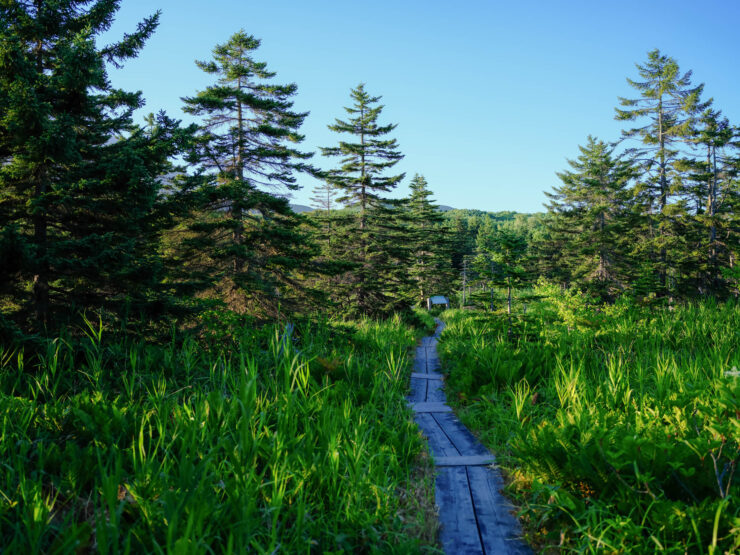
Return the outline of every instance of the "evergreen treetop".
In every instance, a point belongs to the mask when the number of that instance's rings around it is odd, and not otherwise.
[[[354,104],[344,109],[350,117],[347,121],[336,119],[334,124],[327,126],[334,132],[351,135],[357,142],[339,141],[338,146],[321,148],[323,156],[341,157],[340,166],[328,172],[326,178],[330,183],[345,193],[338,200],[344,203],[359,204],[361,213],[361,228],[364,224],[366,210],[380,200],[379,193],[392,191],[403,178],[405,174],[383,175],[385,171],[393,167],[403,156],[399,151],[396,139],[384,138],[396,128],[396,124],[380,125],[378,119],[384,106],[378,104],[381,96],[371,96],[365,89],[365,84],[361,83],[349,93]]]
[[[309,290],[299,285],[296,274],[310,275],[314,269],[310,260],[316,249],[302,228],[303,219],[292,211],[287,200],[272,193],[270,189],[297,189],[296,172],[318,173],[305,160],[313,156],[294,147],[305,138],[298,131],[308,113],[293,112],[291,97],[297,93],[296,84],[280,85],[273,82],[276,73],[268,71],[265,63],[254,60],[253,55],[261,41],[239,30],[226,43],[215,46],[212,61],[196,61],[197,66],[216,78],[216,82],[194,96],[184,98],[186,112],[203,117],[196,144],[189,161],[198,165],[206,178],[197,212],[190,223],[190,230],[195,234],[184,245],[192,253],[208,253],[204,265],[216,288],[216,293],[236,310],[275,315],[281,306],[294,309],[310,296]]]
[[[551,200],[547,207],[553,217],[548,223],[549,229],[561,246],[562,251],[560,265],[569,272],[569,279],[580,286],[593,287],[601,296],[611,297],[618,291],[625,279],[625,264],[631,247],[626,239],[631,220],[629,209],[631,193],[627,186],[635,176],[631,163],[614,156],[614,148],[589,135],[586,145],[579,147],[580,153],[577,159],[568,161],[571,169],[557,174],[563,185],[546,194]]]
[[[213,49],[213,59],[209,61],[196,61],[196,65],[205,72],[218,78],[216,83],[199,92],[193,97],[184,97],[185,112],[203,117],[199,161],[209,170],[218,173],[221,179],[229,179],[251,188],[261,187],[294,190],[298,188],[295,171],[316,172],[303,161],[313,156],[292,147],[305,139],[298,131],[308,114],[293,111],[292,97],[298,92],[295,84],[280,85],[271,81],[276,74],[268,70],[265,62],[254,61],[253,54],[260,45],[260,40],[241,30],[230,37],[226,43],[218,45]],[[238,203],[238,198],[232,198],[231,202]]]

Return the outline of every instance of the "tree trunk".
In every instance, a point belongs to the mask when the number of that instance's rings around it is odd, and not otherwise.
[[[507,280],[507,303],[508,325],[508,330],[507,334],[510,339],[512,335],[512,319],[511,315],[512,311],[512,297],[511,276]]]
[[[660,208],[659,213],[659,234],[662,238],[665,232],[663,226],[665,214],[664,213],[667,202],[667,186],[665,140],[663,129],[663,114],[662,97],[659,101],[658,110],[659,161],[659,204]],[[660,257],[659,280],[661,289],[665,290],[667,279],[667,251],[663,244],[660,250]]]
[[[364,146],[365,148],[364,133],[364,106],[361,109],[361,117],[363,120],[363,127],[360,132],[361,148],[360,157],[361,155],[361,173],[360,177],[361,183],[361,191],[360,198],[361,204],[360,227],[361,231],[365,228],[366,208],[366,185],[365,180],[366,176],[365,153]]]
[[[37,322],[40,327],[44,327],[48,324],[49,310],[49,272],[48,249],[48,223],[46,215],[46,208],[43,198],[47,191],[47,181],[45,169],[37,172],[34,190],[34,206],[32,216],[34,231],[34,242],[37,248],[37,259],[36,272],[33,277],[33,288],[34,306]],[[35,52],[36,58],[36,68],[39,74],[43,74],[43,43],[40,39],[36,44]],[[36,0],[35,5],[38,16],[43,4],[42,0]]]
[[[46,326],[48,322],[49,302],[49,286],[48,239],[48,222],[46,216],[44,203],[34,208],[33,218],[34,232],[34,242],[38,250],[36,272],[33,278],[33,290],[35,310],[37,322],[40,327]],[[44,197],[47,188],[44,177],[39,176],[35,187],[35,198],[37,202]]]
[[[237,100],[237,155],[236,166],[237,178],[241,186],[243,184],[244,176],[243,134],[243,108],[241,100]],[[232,218],[237,222],[233,232],[233,240],[236,246],[241,246],[243,241],[243,233],[242,212],[241,207],[232,207]],[[235,274],[242,271],[244,264],[244,258],[238,254],[234,258],[233,268]],[[237,82],[238,89],[241,90],[241,77]]]
[[[710,265],[712,269],[712,275],[711,282],[716,285],[717,278],[716,241],[716,231],[715,218],[716,204],[717,182],[717,177],[716,146],[712,146],[712,177],[709,190],[708,209],[708,215],[710,219]]]

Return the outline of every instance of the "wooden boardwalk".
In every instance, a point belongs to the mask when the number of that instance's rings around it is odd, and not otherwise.
[[[432,336],[424,338],[417,349],[408,400],[415,413],[415,420],[427,438],[437,467],[436,499],[441,527],[440,538],[445,554],[523,554],[532,552],[520,538],[520,526],[512,514],[513,506],[500,492],[504,484],[500,472],[492,466],[496,458],[457,419],[446,404],[442,375],[437,373],[440,367],[436,346],[444,324],[437,319],[437,328]]]

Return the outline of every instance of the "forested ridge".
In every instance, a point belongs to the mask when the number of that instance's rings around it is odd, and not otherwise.
[[[293,107],[301,89],[260,57],[260,39],[243,29],[222,38],[195,63],[211,83],[200,90],[179,91],[188,123],[167,112],[145,115],[143,94],[115,88],[115,69],[146,53],[146,42],[157,31],[158,11],[115,43],[103,45],[99,37],[113,25],[119,0],[14,0],[0,3],[0,460],[0,550],[38,552],[158,550],[171,552],[316,550],[429,552],[435,546],[432,463],[405,406],[410,346],[435,324],[423,309],[429,296],[446,295],[454,307],[487,311],[477,319],[462,312],[445,313],[453,325],[442,341],[458,403],[484,438],[489,425],[517,430],[489,442],[506,454],[527,519],[527,537],[535,547],[553,548],[558,540],[546,526],[563,526],[562,547],[603,549],[589,534],[600,526],[638,530],[643,546],[659,536],[672,550],[738,545],[735,469],[737,462],[737,400],[722,380],[736,357],[736,304],[740,289],[740,128],[724,116],[706,88],[664,51],[651,50],[627,79],[635,93],[602,116],[623,122],[621,137],[585,137],[577,158],[565,161],[542,213],[439,207],[423,167],[408,176],[396,169],[404,154],[379,92],[369,83],[347,83],[348,98],[326,124],[336,140],[311,153],[300,128],[309,115]],[[625,451],[592,468],[563,446],[589,436],[583,413],[591,416],[607,442],[615,441],[599,418],[636,437],[643,432],[618,419],[655,410],[681,441],[680,460],[661,465],[676,481],[609,479],[608,473],[652,461]],[[620,377],[610,357],[618,350],[631,365],[624,326],[634,326],[652,357],[640,372],[687,362],[680,336],[695,340],[709,369],[667,378]],[[628,490],[614,505],[572,500],[574,487],[590,499],[594,467],[605,491]],[[671,534],[647,516],[653,506],[664,516],[689,506],[691,524]],[[293,211],[289,196],[305,183],[314,183],[310,211]],[[694,453],[716,465],[690,488]],[[581,370],[573,352],[594,349],[594,372]],[[712,326],[687,326],[684,336],[669,320],[711,318]],[[651,310],[659,311],[665,343],[650,335]],[[572,408],[609,399],[609,414]],[[662,389],[655,409],[651,390],[674,379],[675,393]],[[584,519],[574,524],[562,515],[574,505]],[[638,383],[641,389],[639,409],[631,396]],[[607,373],[611,390],[597,389]],[[721,406],[709,406],[721,390]]]
[[[626,124],[622,136],[607,142],[589,136],[550,197],[546,215],[529,217],[456,210],[438,213],[422,169],[410,181],[410,195],[401,199],[389,196],[407,176],[392,172],[403,151],[392,135],[397,124],[383,121],[381,98],[361,84],[352,89],[343,118],[328,123],[338,142],[321,149],[321,158],[301,149],[300,127],[307,114],[292,110],[297,84],[284,84],[259,56],[260,40],[242,30],[215,47],[210,58],[196,63],[213,81],[202,91],[183,91],[183,109],[199,122],[186,126],[162,112],[136,124],[134,114],[145,102],[138,94],[114,89],[107,72],[140,53],[158,23],[156,13],[120,43],[100,48],[94,38],[111,23],[115,4],[51,6],[20,2],[3,8],[2,155],[2,327],[4,337],[55,331],[89,308],[103,313],[106,323],[182,325],[206,306],[218,306],[260,318],[319,310],[340,315],[384,315],[421,303],[428,294],[459,291],[468,268],[488,286],[511,278],[521,284],[543,278],[590,291],[598,301],[612,301],[624,294],[643,299],[723,298],[737,293],[738,204],[738,131],[675,60],[654,50],[630,79],[636,95],[620,100],[615,117]],[[300,217],[290,209],[286,196],[306,174],[318,178],[312,213]]]

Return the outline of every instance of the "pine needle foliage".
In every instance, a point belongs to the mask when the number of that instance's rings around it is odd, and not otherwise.
[[[707,102],[701,100],[704,85],[693,86],[691,82],[692,71],[682,73],[676,61],[657,50],[649,51],[647,63],[636,66],[641,80],[627,79],[628,83],[639,92],[640,96],[634,99],[619,98],[621,108],[616,108],[616,120],[621,121],[639,121],[642,125],[622,131],[623,139],[636,139],[640,146],[629,147],[626,152],[643,171],[636,190],[649,217],[649,226],[637,237],[643,242],[657,270],[659,293],[666,294],[668,285],[667,277],[673,266],[668,258],[681,255],[681,243],[680,234],[672,224],[686,213],[683,205],[672,201],[680,196],[680,174],[678,164],[682,157],[680,145],[686,143],[698,114],[709,106]]]
[[[160,195],[162,175],[171,169],[170,158],[178,153],[182,137],[176,122],[160,114],[149,128],[133,125],[132,114],[144,104],[140,94],[114,89],[108,79],[107,63],[117,67],[138,54],[157,26],[159,13],[145,19],[119,42],[100,48],[96,44],[96,37],[109,29],[119,5],[117,1],[85,1],[61,0],[57,2],[5,2],[0,5],[0,245],[0,292],[5,330],[50,331],[89,307],[110,313],[109,319],[146,321],[163,317],[178,293],[163,283],[164,266],[156,251],[160,233],[172,223],[167,199]]]
[[[216,78],[216,82],[194,96],[184,98],[185,112],[202,117],[197,143],[188,161],[198,165],[206,180],[202,188],[198,210],[189,228],[195,234],[183,245],[192,252],[207,252],[206,265],[218,293],[233,309],[275,315],[281,306],[296,308],[300,300],[315,297],[310,290],[300,291],[298,275],[314,272],[311,259],[316,250],[301,227],[303,219],[292,211],[286,198],[272,193],[274,189],[295,190],[297,172],[315,174],[316,170],[305,161],[313,155],[298,150],[295,146],[305,138],[298,131],[307,114],[293,111],[291,98],[297,91],[296,84],[280,85],[273,82],[275,73],[268,70],[265,62],[256,61],[253,56],[260,45],[260,40],[240,30],[226,42],[214,47],[212,61],[196,61],[199,68]]]
[[[429,188],[427,180],[421,174],[416,174],[409,184],[410,194],[405,203],[405,210],[407,219],[406,242],[410,249],[410,264],[408,274],[413,286],[411,294],[414,304],[424,306],[428,297],[438,294],[449,295],[453,282],[452,263],[452,235],[444,223],[446,219],[432,200],[433,193]]]
[[[350,135],[356,142],[340,141],[338,146],[322,148],[322,155],[332,157],[341,157],[340,166],[327,173],[327,181],[344,193],[338,200],[344,204],[360,205],[360,228],[364,227],[367,210],[381,201],[380,193],[392,191],[403,178],[404,174],[390,175],[382,175],[404,157],[399,151],[396,139],[385,137],[398,126],[394,124],[380,125],[377,121],[384,107],[378,103],[381,96],[371,96],[365,89],[365,85],[361,82],[357,87],[351,90],[350,95],[354,105],[344,108],[350,118],[346,121],[337,119],[334,124],[328,126],[330,130],[337,133]]]
[[[562,249],[561,268],[569,273],[569,282],[589,289],[605,299],[614,299],[629,279],[628,268],[631,258],[631,245],[627,239],[629,231],[636,222],[631,213],[631,192],[628,187],[635,176],[631,163],[614,156],[615,149],[589,135],[586,145],[579,147],[581,154],[577,159],[567,161],[572,169],[557,174],[563,184],[546,195],[551,199],[547,209],[553,216],[547,223],[549,230]]]
[[[350,314],[386,315],[405,303],[403,297],[394,298],[395,294],[404,290],[405,277],[400,274],[409,255],[398,241],[402,215],[395,202],[382,198],[381,193],[392,191],[403,178],[405,174],[383,175],[403,158],[395,139],[385,137],[396,128],[395,124],[379,125],[378,120],[384,106],[378,104],[381,97],[369,95],[362,83],[350,92],[353,105],[344,109],[350,117],[348,121],[338,120],[329,129],[343,135],[349,135],[354,142],[340,140],[338,146],[321,148],[323,156],[341,157],[339,168],[330,169],[325,175],[327,182],[343,192],[337,200],[358,208],[357,214],[342,231],[346,260],[355,264],[357,269],[346,274],[343,281],[343,303]]]

